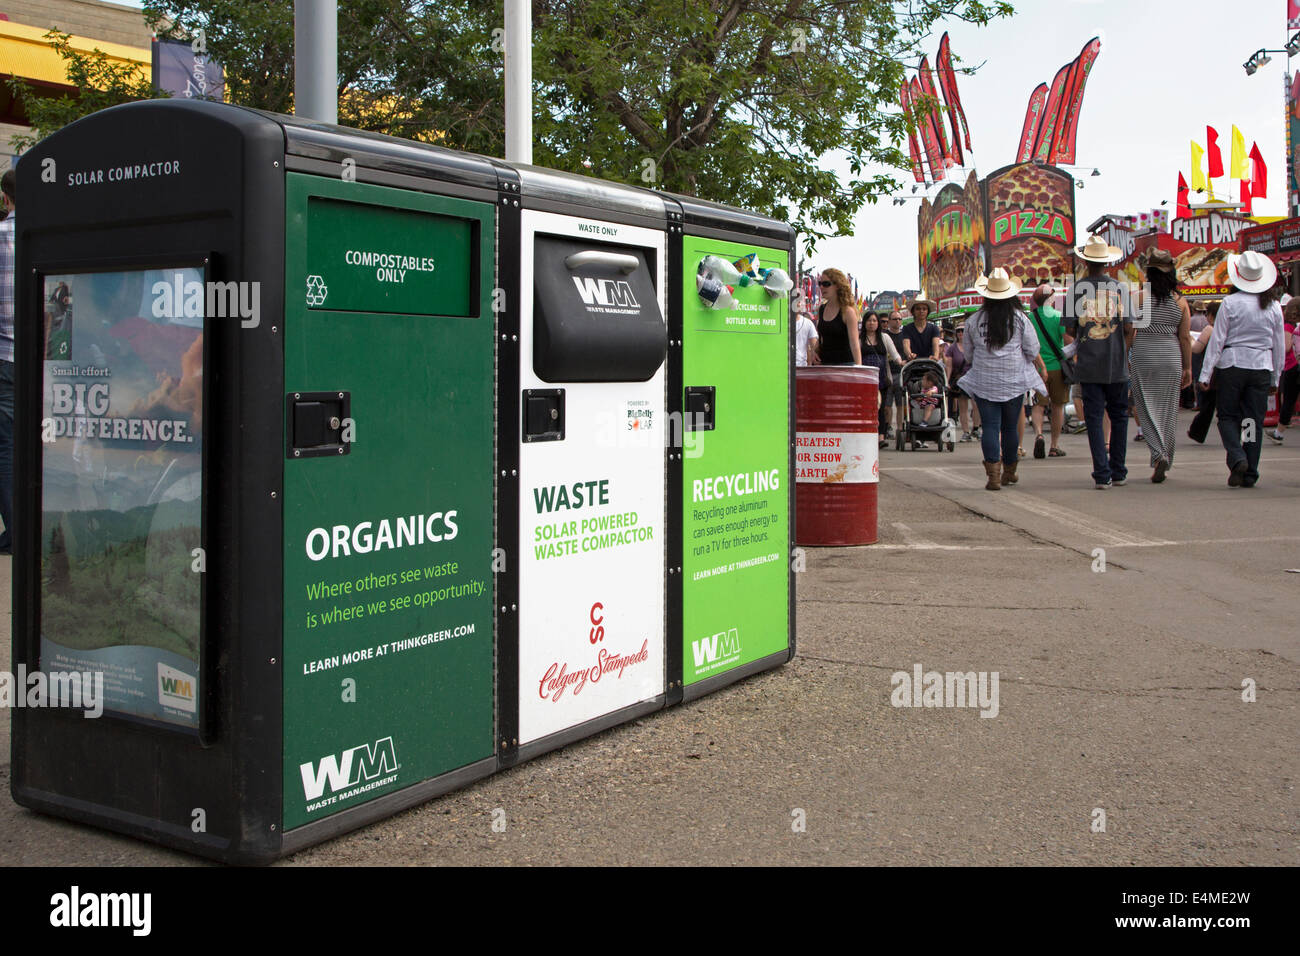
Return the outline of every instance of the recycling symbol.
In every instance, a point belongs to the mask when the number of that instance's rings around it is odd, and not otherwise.
[[[308,305],[314,307],[323,304],[326,298],[328,291],[323,279],[320,275],[309,275],[307,281],[306,301]]]

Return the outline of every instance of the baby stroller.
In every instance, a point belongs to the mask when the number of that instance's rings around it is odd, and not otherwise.
[[[948,384],[944,365],[935,359],[919,358],[906,363],[899,374],[899,387],[905,395],[904,421],[897,430],[896,449],[901,451],[910,445],[912,450],[918,450],[921,440],[934,439],[939,450],[955,451],[955,426],[949,416],[948,405]]]

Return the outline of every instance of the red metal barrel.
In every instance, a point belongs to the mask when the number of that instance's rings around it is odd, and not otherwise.
[[[796,536],[799,545],[863,545],[878,541],[878,371],[869,367],[801,367],[796,370]]]

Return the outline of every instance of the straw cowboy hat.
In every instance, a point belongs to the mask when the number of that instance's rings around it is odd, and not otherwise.
[[[988,277],[981,277],[976,280],[975,285],[976,290],[985,298],[997,300],[1013,298],[1021,291],[1022,285],[1021,280],[1010,277],[1005,269],[1001,267],[993,269]]]
[[[1229,255],[1227,269],[1228,278],[1235,287],[1243,292],[1254,293],[1264,292],[1275,284],[1277,277],[1277,270],[1271,258],[1252,250],[1238,255]]]
[[[927,307],[929,315],[938,310],[938,306],[936,302],[927,298],[923,292],[907,306],[909,315],[918,305],[923,305]]]
[[[1092,233],[1088,238],[1086,244],[1075,249],[1076,256],[1086,261],[1108,263],[1116,261],[1123,256],[1123,252],[1119,247],[1108,245],[1102,237]]]

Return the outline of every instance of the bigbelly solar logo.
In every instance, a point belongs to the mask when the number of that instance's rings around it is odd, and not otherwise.
[[[343,802],[396,781],[399,767],[392,737],[385,737],[370,745],[365,744],[347,749],[340,754],[330,754],[315,762],[301,763],[300,770],[308,812]],[[324,795],[327,788],[330,792],[329,796]]]

